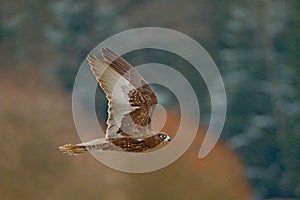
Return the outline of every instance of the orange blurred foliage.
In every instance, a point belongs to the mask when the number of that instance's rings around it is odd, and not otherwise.
[[[56,148],[67,141],[79,141],[72,121],[71,98],[56,86],[51,86],[40,78],[36,72],[28,70],[11,73],[1,73],[0,95],[0,133],[1,137],[0,146],[1,150],[0,173],[0,194],[5,199],[91,199],[176,199],[210,199],[237,200],[250,198],[250,191],[248,183],[243,174],[244,170],[241,161],[235,153],[219,141],[211,153],[203,159],[199,159],[197,155],[204,135],[201,129],[197,135],[192,145],[182,157],[168,167],[155,172],[143,174],[130,174],[119,172],[104,166],[88,154],[73,157],[62,154]],[[169,133],[176,132],[179,116],[169,111],[164,130]]]

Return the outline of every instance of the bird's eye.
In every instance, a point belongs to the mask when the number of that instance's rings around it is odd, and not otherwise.
[[[161,138],[164,138],[162,139],[166,138],[166,135],[161,135]]]

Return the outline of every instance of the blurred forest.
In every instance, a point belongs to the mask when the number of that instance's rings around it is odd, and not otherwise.
[[[279,199],[300,199],[300,66],[300,0],[259,0],[247,1],[229,0],[225,1],[207,0],[168,1],[156,0],[141,1],[93,0],[80,1],[72,0],[57,1],[37,0],[14,0],[8,1],[0,0],[0,98],[0,148],[2,157],[0,163],[0,189],[1,199],[169,199]],[[200,102],[202,127],[190,149],[177,161],[168,167],[152,173],[144,174],[128,174],[115,171],[99,163],[90,155],[71,157],[62,154],[57,150],[58,146],[67,142],[80,142],[72,120],[71,94],[76,72],[89,51],[106,38],[125,30],[145,26],[155,26],[173,29],[188,35],[198,41],[208,52],[217,64],[225,83],[228,103],[228,112],[221,140],[205,159],[199,160],[197,155],[210,115],[210,102],[207,90],[200,76],[195,76],[189,64],[184,60],[170,53],[151,49],[132,52],[125,56],[134,66],[145,63],[156,62],[171,66],[186,76],[197,93]],[[169,132],[173,132],[174,124],[178,123],[179,115],[176,111],[176,104],[170,99],[164,104],[168,109],[168,118],[164,129]],[[101,124],[105,121],[106,104],[103,93],[99,91],[97,107]],[[191,124],[193,119],[191,112]]]

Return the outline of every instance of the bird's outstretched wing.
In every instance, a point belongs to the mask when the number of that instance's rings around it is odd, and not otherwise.
[[[152,134],[148,126],[151,120],[150,118],[152,106],[157,104],[157,98],[154,92],[150,86],[138,72],[126,61],[107,48],[101,48],[101,52],[104,59],[101,59],[95,55],[88,55],[87,59],[91,67],[91,69],[101,87],[104,91],[109,102],[106,138],[132,137],[137,138],[143,138],[151,136]]]

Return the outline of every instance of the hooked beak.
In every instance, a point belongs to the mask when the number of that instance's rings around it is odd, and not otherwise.
[[[171,139],[168,135],[165,139],[165,141],[169,141],[167,142],[171,141]]]

